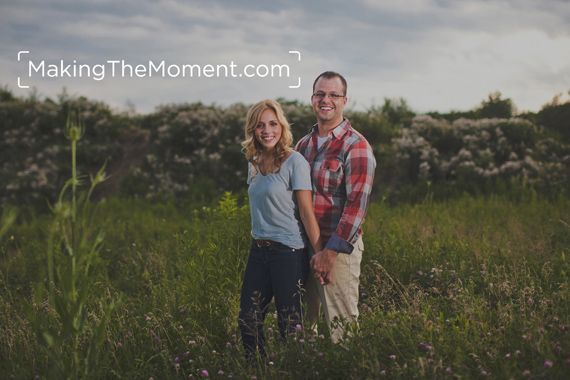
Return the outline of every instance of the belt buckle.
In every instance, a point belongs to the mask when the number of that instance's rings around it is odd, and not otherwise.
[[[267,247],[271,245],[271,243],[269,241],[261,239],[256,239],[255,241],[257,246],[260,248],[263,247]]]

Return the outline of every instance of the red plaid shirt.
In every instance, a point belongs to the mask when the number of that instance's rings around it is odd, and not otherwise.
[[[361,226],[369,203],[376,163],[371,147],[367,141],[362,135],[352,128],[348,119],[344,118],[343,122],[335,128],[321,147],[317,150],[318,125],[313,126],[312,130],[298,142],[296,148],[307,160],[311,166],[314,211],[320,228],[323,244],[333,251],[351,254],[353,246],[362,234]]]

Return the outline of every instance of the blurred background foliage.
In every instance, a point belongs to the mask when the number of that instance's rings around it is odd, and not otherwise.
[[[39,99],[35,90],[26,98],[18,98],[6,87],[0,89],[0,168],[0,206],[13,205],[43,212],[52,203],[68,177],[70,152],[61,130],[69,111],[79,111],[86,125],[86,134],[79,147],[77,160],[81,175],[93,174],[106,162],[110,179],[100,186],[94,197],[100,199],[111,195],[186,205],[210,204],[217,201],[223,192],[230,191],[239,197],[245,196],[246,163],[241,148],[246,113],[250,105],[238,103],[225,107],[200,103],[161,105],[152,114],[140,115],[132,111],[117,112],[104,103],[70,95],[64,89],[57,99]],[[562,102],[559,94],[537,112],[517,113],[514,103],[497,92],[492,94],[473,110],[416,114],[404,99],[386,99],[381,107],[374,106],[365,111],[346,110],[345,114],[355,128],[365,136],[373,147],[378,164],[375,182],[375,198],[395,202],[414,202],[422,200],[428,194],[439,200],[464,194],[484,194],[511,191],[515,194],[517,188],[532,187],[542,196],[554,198],[570,189],[570,101]],[[311,105],[279,99],[291,123],[295,142],[305,134],[315,122]]]

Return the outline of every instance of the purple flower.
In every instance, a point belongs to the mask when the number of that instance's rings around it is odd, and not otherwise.
[[[390,359],[395,360],[396,358],[396,356],[394,355],[390,355]]]
[[[201,372],[202,376],[207,376],[209,375],[207,370],[202,370]]]
[[[179,357],[175,357],[174,361],[177,363],[180,361]]]
[[[221,370],[219,370],[218,373],[219,375],[223,375],[225,373]]]
[[[302,329],[302,326],[299,324],[297,324],[296,327],[297,330]]]
[[[230,347],[233,345],[229,342],[227,342],[226,345],[226,347]]]
[[[446,368],[445,372],[450,373],[451,371],[451,369],[450,368]]]
[[[530,371],[528,369],[523,372],[523,376],[526,377],[531,375]]]
[[[180,313],[184,313],[185,311],[186,310],[182,309],[181,308]]]
[[[552,362],[547,360],[546,362],[545,360],[544,366],[550,368],[554,365],[553,364]]]

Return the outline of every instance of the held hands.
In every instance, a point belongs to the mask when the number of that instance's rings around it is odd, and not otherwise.
[[[321,285],[327,285],[332,283],[332,273],[334,268],[336,256],[338,255],[338,252],[333,251],[326,248],[321,251],[316,253],[311,260],[310,265],[314,272],[314,277],[319,281]]]

